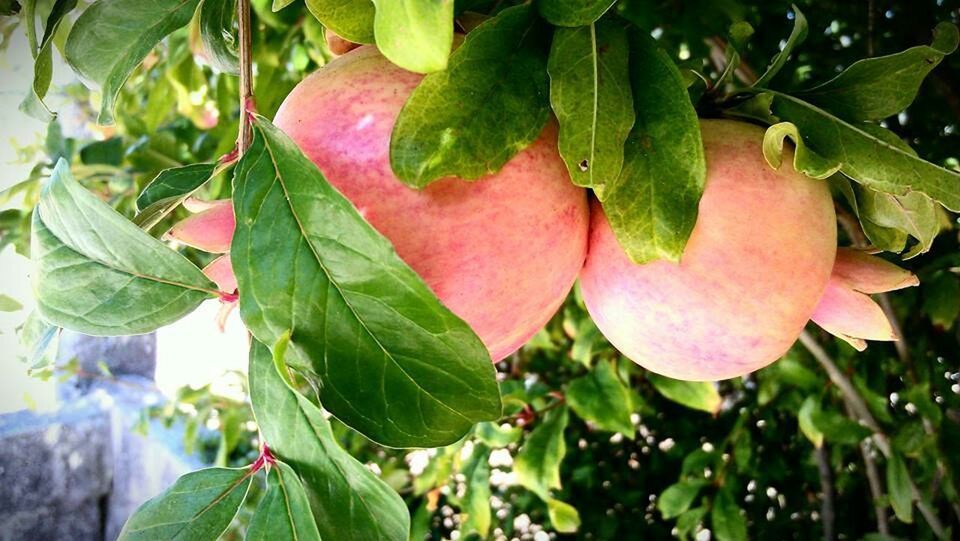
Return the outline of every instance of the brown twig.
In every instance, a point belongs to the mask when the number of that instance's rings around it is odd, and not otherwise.
[[[253,107],[251,35],[250,0],[237,0],[237,11],[239,42],[239,94],[240,108],[239,131],[237,145],[240,156],[246,151],[250,144],[251,138],[251,131],[249,123],[249,113]]]
[[[884,489],[874,457],[867,441],[860,442],[860,448],[864,463],[869,487],[873,500],[873,504],[876,517],[878,532],[887,537],[890,533],[886,507],[883,502],[885,499]]]
[[[892,451],[889,440],[869,410],[864,399],[859,394],[849,379],[839,368],[823,347],[807,331],[803,331],[798,339],[822,366],[835,386],[839,389],[844,401],[855,419],[874,432],[872,438],[878,449],[888,458],[892,455]],[[924,517],[934,534],[939,538],[944,539],[946,534],[942,523],[933,510],[923,499],[921,494],[913,480],[909,479],[911,493],[918,509]]]
[[[820,480],[821,490],[823,494],[821,502],[821,517],[825,541],[832,541],[835,539],[834,530],[835,516],[834,501],[834,493],[832,475],[832,470],[829,463],[825,444],[814,448],[814,456],[818,466]]]

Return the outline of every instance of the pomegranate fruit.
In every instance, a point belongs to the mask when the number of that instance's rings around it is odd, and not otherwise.
[[[679,379],[704,381],[726,379],[752,372],[778,359],[792,345],[817,307],[830,278],[836,252],[836,224],[832,198],[825,182],[805,177],[793,170],[789,149],[778,172],[765,163],[761,147],[765,130],[754,125],[728,120],[702,120],[701,127],[707,166],[707,177],[696,224],[679,263],[656,261],[641,265],[632,263],[616,240],[599,203],[593,205],[588,257],[581,275],[583,297],[590,314],[605,337],[625,355],[653,372]]]
[[[300,83],[283,102],[274,121],[322,171],[329,182],[348,198],[374,227],[392,242],[399,256],[414,269],[447,307],[468,323],[486,345],[494,362],[502,359],[520,347],[550,319],[571,288],[586,256],[589,209],[585,190],[572,185],[556,147],[556,127],[550,124],[538,140],[512,158],[499,172],[471,182],[453,177],[439,180],[420,190],[409,188],[392,174],[389,152],[391,131],[403,104],[423,76],[398,69],[371,46],[362,46],[341,56]],[[221,209],[216,205],[171,229],[170,235],[201,249],[225,250],[222,238],[232,236],[234,222],[217,214]]]

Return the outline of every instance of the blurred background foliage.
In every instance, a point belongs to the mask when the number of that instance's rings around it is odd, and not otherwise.
[[[405,451],[380,448],[340,424],[333,425],[345,448],[379,474],[407,500],[413,517],[412,539],[635,539],[922,539],[960,534],[960,330],[960,256],[955,214],[951,216],[952,228],[940,236],[929,253],[901,264],[918,274],[922,284],[883,299],[898,320],[904,339],[897,344],[873,343],[863,354],[815,329],[780,362],[747,377],[711,384],[682,383],[651,375],[617,353],[599,334],[574,291],[559,314],[522,350],[498,366],[506,408],[502,422],[482,424],[462,442],[445,449]],[[28,254],[30,214],[43,180],[59,157],[68,158],[79,181],[130,216],[139,190],[164,168],[216,159],[232,149],[237,128],[237,79],[206,67],[195,22],[166,40],[123,87],[116,127],[95,126],[99,98],[77,83],[59,89],[71,102],[35,148],[22,148],[22,159],[36,164],[30,176],[0,195],[0,244]],[[938,21],[959,21],[960,0],[830,2],[798,1],[810,24],[809,36],[778,80],[788,88],[803,88],[828,79],[859,58],[897,52],[927,42]],[[755,28],[740,70],[762,69],[791,32],[791,3],[722,0],[623,0],[618,9],[651,31],[680,64],[715,80],[728,28],[736,21],[747,21]],[[299,1],[273,14],[269,0],[255,0],[255,92],[258,110],[269,118],[299,79],[331,60],[322,28]],[[257,456],[257,436],[248,404],[186,387],[176,401],[143,414],[185,424],[188,447],[214,464],[245,465]],[[960,152],[960,55],[951,55],[928,77],[912,107],[884,123],[930,161],[957,169]],[[833,366],[863,400],[877,426],[856,422],[827,366]],[[227,176],[205,186],[201,198],[221,198],[230,194]],[[15,16],[0,19],[0,45],[18,28]],[[462,9],[485,11],[494,2],[457,1]],[[158,234],[186,211],[179,210],[153,230]],[[848,228],[841,244],[855,243],[858,231]],[[199,265],[210,256],[184,249]],[[242,538],[242,516],[228,536]],[[69,28],[68,21],[59,28],[58,47]],[[890,454],[878,449],[877,441],[889,441]],[[53,2],[39,2],[41,16]]]

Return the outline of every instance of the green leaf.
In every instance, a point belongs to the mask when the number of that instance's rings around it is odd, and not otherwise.
[[[489,463],[490,449],[482,445],[476,445],[468,461],[459,472],[466,477],[466,490],[461,505],[461,522],[460,529],[461,535],[465,537],[472,533],[478,534],[481,538],[486,539],[490,530],[491,520],[491,511],[490,500],[491,496],[490,483],[490,468]]]
[[[711,521],[713,534],[717,541],[741,541],[747,538],[747,527],[745,518],[741,515],[739,507],[730,492],[730,488],[725,486],[718,491],[713,501],[713,507],[711,511]]]
[[[267,488],[252,518],[245,537],[245,541],[270,541],[286,539],[301,541],[320,541],[321,537],[314,517],[311,510],[306,491],[300,479],[292,468],[282,461],[277,461],[270,467],[267,477]]]
[[[701,489],[708,484],[703,480],[683,480],[667,487],[657,498],[657,508],[660,512],[664,520],[675,518],[686,512],[699,494]]]
[[[24,360],[29,367],[31,373],[54,364],[56,358],[57,346],[61,329],[47,322],[34,309],[28,316],[18,331],[20,343],[24,352]]]
[[[0,15],[9,16],[17,15],[21,10],[21,6],[17,0],[0,0]]]
[[[118,537],[118,541],[128,541],[166,539],[175,539],[185,541],[207,541],[218,538],[231,522],[244,500],[255,472],[249,467],[239,469],[211,468],[195,471],[182,476],[168,489],[140,506],[127,521]]]
[[[228,0],[200,0],[200,4],[197,9],[199,30],[202,45],[207,55],[207,60],[213,68],[225,73],[232,74],[239,74],[239,62],[236,39],[233,35],[233,21],[235,17],[236,2]],[[276,11],[276,1],[274,7]]]
[[[143,189],[136,201],[138,212],[133,222],[145,230],[149,230],[159,223],[213,176],[217,166],[212,163],[197,163],[163,170]]]
[[[722,401],[715,384],[710,382],[694,382],[677,380],[648,372],[647,377],[660,394],[672,401],[693,409],[715,414],[719,411]]]
[[[499,425],[495,422],[484,422],[476,425],[474,434],[477,439],[492,448],[502,448],[519,441],[523,434],[523,429],[519,427],[507,425]]]
[[[368,44],[374,43],[375,39],[374,25],[375,15],[375,7],[371,0],[306,0],[306,5],[311,14],[325,26],[343,38],[353,42]]]
[[[960,191],[955,188],[960,179],[960,173],[935,165],[883,140],[859,125],[848,123],[817,107],[781,93],[775,93],[772,110],[775,115],[794,124],[810,150],[823,158],[823,163],[835,167],[851,179],[869,188],[897,195],[904,195],[911,191],[921,191],[951,211],[960,211]],[[808,173],[801,158],[803,154],[798,150],[794,160],[797,170],[818,178],[826,177]]]
[[[815,428],[820,432],[826,440],[841,444],[855,445],[872,434],[870,429],[839,413],[831,410],[818,410],[811,411],[811,420]]]
[[[275,12],[279,11],[293,3],[296,0],[274,0],[271,7],[271,11]]]
[[[16,300],[4,294],[0,294],[0,312],[15,312],[19,311],[23,309],[23,305]]]
[[[622,433],[632,440],[635,430],[630,418],[632,412],[629,391],[619,378],[613,363],[601,359],[594,368],[585,376],[574,380],[570,383],[565,395],[568,403],[575,413],[582,418],[593,423],[600,429]]]
[[[678,518],[676,523],[677,535],[679,539],[684,540],[695,531],[702,522],[708,509],[702,506],[683,512]]]
[[[800,430],[803,434],[818,450],[823,444],[824,435],[817,427],[813,419],[814,415],[820,411],[820,406],[815,397],[811,396],[806,398],[798,412],[797,417]]]
[[[581,520],[577,509],[571,505],[562,501],[550,497],[547,502],[548,515],[554,530],[560,533],[575,533],[581,524]]]
[[[764,73],[754,82],[752,86],[762,88],[766,86],[780,71],[786,64],[793,50],[798,46],[806,39],[808,32],[808,25],[805,17],[795,3],[791,6],[794,16],[794,25],[790,35],[785,43],[784,47],[773,57],[770,64]]]
[[[97,164],[108,165],[118,167],[122,164],[125,150],[122,137],[112,137],[105,140],[92,142],[80,149],[79,155],[82,163],[86,165],[93,165]]]
[[[858,216],[865,234],[874,245],[884,250],[898,253],[904,250],[909,235],[918,241],[904,256],[905,260],[929,251],[935,238],[939,234],[941,227],[937,205],[934,201],[921,192],[909,192],[901,196],[881,192],[858,185],[854,188],[845,187],[844,192],[849,190],[854,193],[848,195],[851,205]],[[898,136],[892,132],[878,125],[866,123],[860,126],[870,134],[914,156],[917,153]]]
[[[64,52],[66,59],[78,73],[101,88],[102,98],[98,124],[110,124],[114,122],[113,109],[122,86],[130,74],[159,42],[170,33],[188,23],[193,15],[199,0],[154,0],[150,2],[139,0],[98,0],[85,10],[75,23],[67,39]]]
[[[934,325],[943,329],[951,329],[960,314],[960,278],[947,270],[935,274],[929,279],[924,281],[921,286],[923,294],[923,310],[928,316]]]
[[[449,444],[461,438],[475,423],[499,418],[501,407],[494,369],[485,347],[468,326],[443,306],[420,278],[397,255],[389,241],[376,232],[285,135],[261,116],[253,121],[254,142],[236,167],[234,182],[234,208],[237,223],[231,253],[240,293],[240,314],[251,332],[261,341],[272,344],[287,330],[292,330],[290,345],[294,365],[319,379],[321,402],[338,418],[380,444],[399,447],[429,447]]]
[[[940,63],[944,56],[956,50],[960,36],[956,25],[943,21],[934,30],[934,37],[931,45],[914,47],[896,54],[857,61],[830,81],[809,90],[799,92],[795,95],[806,102],[830,112],[849,122],[883,119],[906,109],[913,101],[925,76]]]
[[[890,502],[898,519],[905,523],[912,523],[913,519],[912,506],[914,501],[909,472],[905,463],[897,452],[891,452],[887,460],[886,479]]]
[[[681,75],[671,59],[647,34],[637,31],[631,33],[631,77],[636,115],[636,122],[627,140],[623,169],[615,186],[607,191],[602,206],[619,243],[634,262],[642,263],[658,259],[678,261],[696,222],[699,201],[705,183],[706,171],[704,152],[697,115],[688,97]]]
[[[34,55],[34,74],[30,90],[19,106],[20,111],[44,122],[51,122],[56,116],[43,102],[51,84],[53,69],[51,44],[63,18],[77,6],[77,0],[56,0],[53,5],[45,23],[43,36],[39,43],[32,43],[33,47],[30,52]],[[36,0],[27,0],[24,4],[24,14],[23,19],[34,36],[35,42],[35,20]]]
[[[795,143],[793,167],[799,172],[814,179],[826,179],[839,171],[842,165],[839,161],[828,159],[810,149],[801,135],[796,125],[789,122],[780,122],[767,127],[762,145],[762,149],[765,159],[772,168],[777,169],[781,168],[785,142],[788,138]]]
[[[204,300],[216,295],[216,286],[195,266],[181,255],[147,234],[85,189],[72,178],[67,162],[60,160],[44,190],[33,219],[34,290],[41,315],[52,324],[91,335],[117,335],[146,333],[173,322],[192,311]]]
[[[548,64],[550,80],[550,101],[559,123],[559,150],[574,184],[592,188],[602,200],[604,187],[615,182],[623,166],[625,140],[634,122],[633,98],[631,92],[628,67],[628,46],[626,30],[620,24],[607,22],[576,28],[557,28],[554,33]]]
[[[589,25],[595,22],[616,3],[616,0],[539,0],[537,4],[541,16],[553,25],[563,27],[577,27]]]
[[[451,56],[447,70],[426,76],[407,100],[394,126],[390,149],[391,165],[398,178],[411,187],[423,187],[435,180],[449,176],[473,179],[498,171],[508,160],[538,137],[549,119],[548,80],[546,69],[545,31],[543,23],[538,21],[530,4],[506,9],[468,34],[464,42]]]
[[[387,59],[406,70],[421,73],[429,73],[446,69],[453,41],[453,22],[454,0],[373,0],[376,7],[374,28],[377,47]]]
[[[322,411],[304,396],[287,385],[279,373],[267,347],[255,340],[250,347],[249,385],[254,414],[263,437],[274,455],[291,466],[299,475],[305,489],[321,538],[347,541],[377,539],[387,541],[407,541],[409,515],[403,500],[383,481],[339,446]]]
[[[563,434],[569,420],[568,410],[564,405],[547,413],[540,424],[530,434],[514,460],[513,470],[517,478],[518,483],[536,494],[547,503],[550,499],[549,489],[561,489],[560,465],[566,453],[566,446]]]

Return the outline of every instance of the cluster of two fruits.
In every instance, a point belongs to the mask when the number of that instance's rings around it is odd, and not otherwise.
[[[787,165],[775,172],[765,163],[761,149],[763,129],[740,122],[707,119],[701,123],[708,171],[698,219],[680,263],[657,261],[641,265],[631,262],[616,240],[599,204],[590,204],[585,190],[572,185],[556,149],[555,127],[549,126],[537,141],[511,159],[499,172],[474,182],[444,178],[421,190],[410,189],[393,176],[389,156],[390,133],[401,108],[422,77],[391,65],[372,47],[361,47],[308,77],[286,98],[274,121],[396,249],[399,256],[422,277],[442,302],[475,330],[496,362],[519,348],[552,317],[579,276],[586,306],[601,332],[625,355],[654,372],[681,379],[716,380],[747,374],[776,360],[791,346],[809,319],[860,348],[864,339],[890,340],[895,337],[883,313],[867,294],[916,284],[915,276],[889,263],[858,251],[837,249],[836,220],[831,196],[824,182],[805,178]],[[229,201],[215,202],[171,229],[171,237],[211,252],[227,252],[235,223]],[[226,255],[204,269],[223,291],[233,293],[237,285]]]

